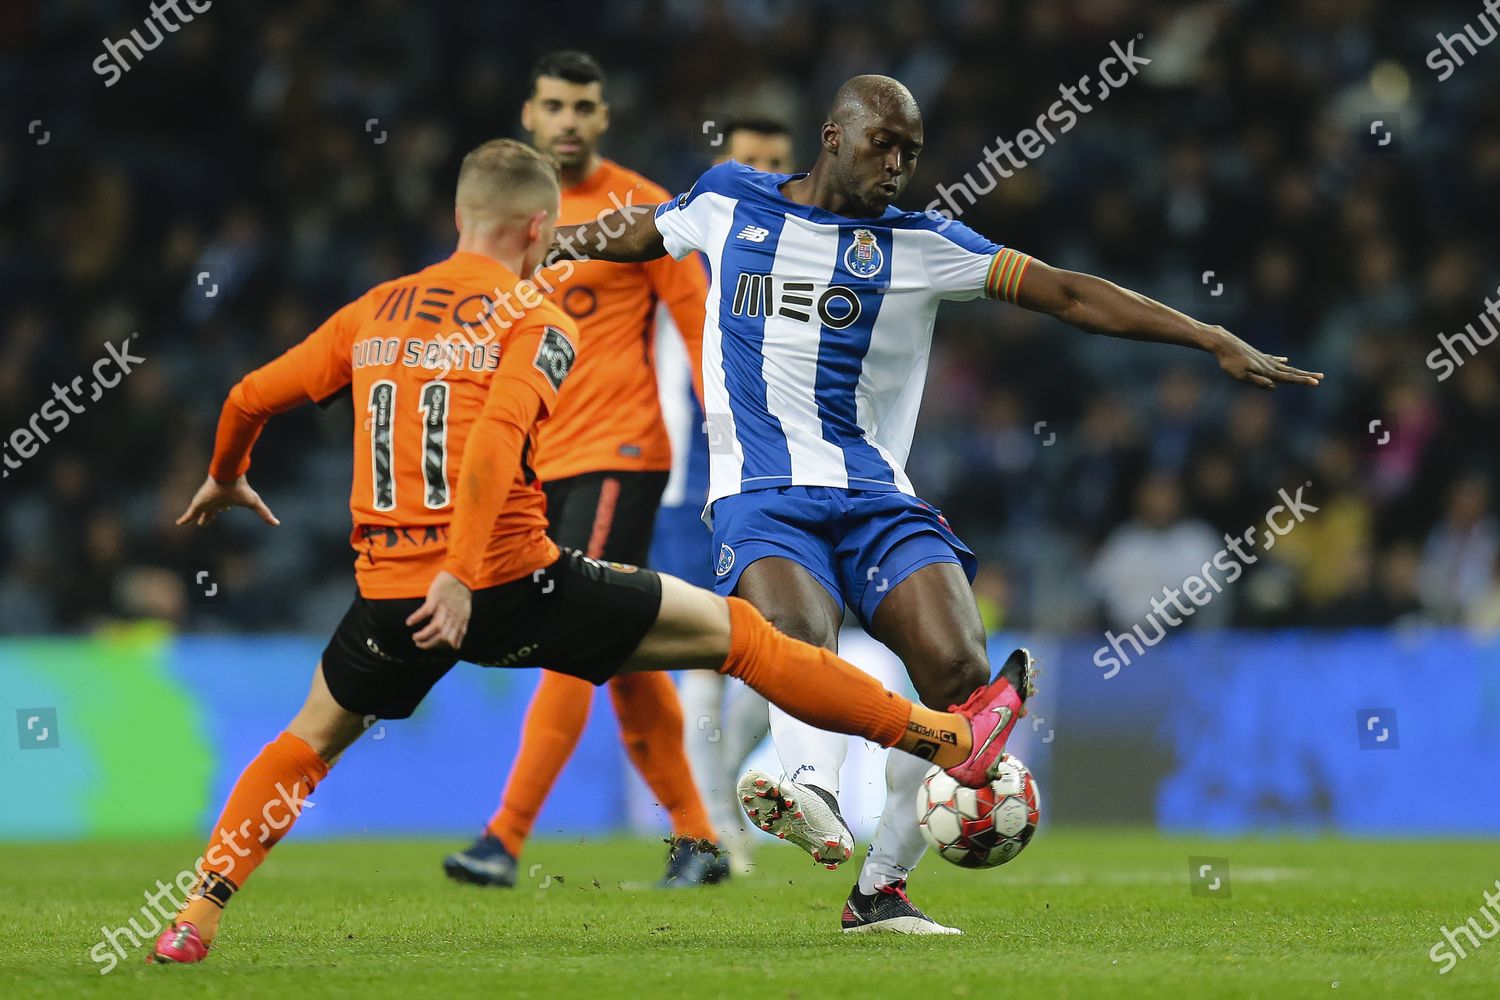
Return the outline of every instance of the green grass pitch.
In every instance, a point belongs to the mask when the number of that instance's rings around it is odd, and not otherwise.
[[[1500,873],[1500,852],[1494,843],[1182,838],[1141,831],[1044,829],[1022,858],[1000,870],[970,873],[931,857],[912,881],[913,895],[934,915],[967,930],[963,938],[840,935],[837,915],[853,874],[826,872],[783,844],[764,842],[756,875],[714,889],[666,892],[644,887],[660,873],[664,845],[647,841],[537,842],[522,861],[537,873],[513,891],[448,884],[439,870],[440,857],[460,841],[286,842],[231,906],[213,955],[199,967],[147,967],[140,949],[106,976],[88,956],[105,923],[118,927],[138,911],[144,891],[195,857],[195,843],[0,845],[0,996],[322,997],[506,996],[548,998],[755,998],[1128,997],[1500,997],[1500,935],[1441,976],[1428,954],[1441,932],[1474,916]],[[1229,896],[1192,896],[1189,881],[1189,855],[1229,858]]]

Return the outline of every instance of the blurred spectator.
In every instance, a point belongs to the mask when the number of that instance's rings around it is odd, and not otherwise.
[[[1465,624],[1485,636],[1492,637],[1500,633],[1500,559],[1492,568],[1491,577],[1483,593],[1467,609]]]
[[[1151,443],[1147,458],[1153,468],[1181,473],[1204,433],[1208,418],[1203,405],[1204,387],[1200,377],[1188,368],[1176,367],[1165,372],[1156,386],[1156,404],[1149,421]]]
[[[991,560],[981,566],[973,583],[973,588],[983,624],[987,633],[994,633],[1008,627],[1013,610],[1013,599],[1011,585],[1008,579],[1005,566],[997,560]]]
[[[1333,606],[1342,606],[1341,614],[1348,616],[1350,603],[1358,600],[1374,577],[1373,514],[1357,476],[1357,450],[1347,439],[1333,438],[1319,446],[1306,496],[1319,509],[1277,539],[1270,557],[1291,564],[1299,582],[1297,598],[1300,604],[1291,618],[1294,623],[1316,622],[1328,616]]]
[[[1456,623],[1475,613],[1491,592],[1496,561],[1500,553],[1500,532],[1491,511],[1491,492],[1486,479],[1479,475],[1468,475],[1454,484],[1449,493],[1445,517],[1432,529],[1423,552],[1420,578],[1423,601],[1433,617],[1442,622]]]
[[[1187,577],[1201,576],[1204,564],[1210,563],[1223,544],[1218,534],[1204,522],[1183,517],[1183,499],[1176,477],[1158,470],[1145,477],[1137,492],[1135,517],[1119,527],[1103,542],[1089,575],[1103,603],[1108,625],[1125,630],[1146,618],[1153,598],[1164,599],[1163,587],[1180,589]],[[1229,601],[1210,601],[1196,609],[1186,623],[1200,627],[1226,623]],[[1193,608],[1193,604],[1183,600],[1179,606]]]
[[[1071,435],[1065,444],[1067,459],[1052,489],[1058,504],[1055,516],[1060,523],[1093,543],[1100,541],[1116,520],[1116,512],[1126,506],[1146,465],[1145,450],[1140,442],[1140,431],[1134,411],[1117,395],[1105,394],[1093,397],[1078,428],[1076,443]]]
[[[1420,553],[1416,546],[1408,544],[1397,544],[1385,552],[1381,559],[1379,570],[1380,587],[1378,596],[1377,613],[1372,624],[1417,625],[1425,622],[1420,585]]]

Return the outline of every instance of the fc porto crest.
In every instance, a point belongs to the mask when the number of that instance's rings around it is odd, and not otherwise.
[[[844,264],[850,273],[863,278],[869,278],[879,274],[885,264],[884,255],[873,232],[862,228],[854,231],[852,241],[844,256]]]
[[[721,576],[725,576],[732,570],[735,560],[735,554],[733,549],[727,544],[721,544],[716,566],[716,575]]]

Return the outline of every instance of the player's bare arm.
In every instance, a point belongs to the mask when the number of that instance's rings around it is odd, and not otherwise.
[[[1120,338],[1193,347],[1214,354],[1222,370],[1235,379],[1270,390],[1279,383],[1318,386],[1324,374],[1305,371],[1288,364],[1288,358],[1264,354],[1221,326],[1206,324],[1153,299],[1095,276],[1054,268],[1032,258],[1016,295],[1015,302],[1024,308],[1049,315],[1087,332]]]
[[[557,259],[590,259],[614,262],[640,262],[658,259],[667,253],[662,236],[655,223],[656,205],[628,205],[599,217],[595,222],[572,227],[558,227],[553,248]]]

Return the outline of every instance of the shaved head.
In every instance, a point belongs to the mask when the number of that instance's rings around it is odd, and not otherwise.
[[[903,122],[920,130],[921,116],[916,100],[905,85],[892,78],[880,75],[868,74],[854,77],[845,82],[836,93],[827,115],[827,120],[847,129],[867,127],[871,123],[884,121]]]
[[[920,110],[911,92],[900,81],[881,75],[859,75],[848,80],[836,91],[821,133],[822,151],[809,176],[821,193],[817,196],[840,213],[861,218],[881,216],[909,183],[923,145],[923,126]]]

